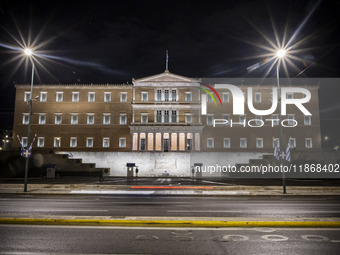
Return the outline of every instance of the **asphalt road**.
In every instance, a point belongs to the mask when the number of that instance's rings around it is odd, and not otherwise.
[[[7,255],[16,255],[68,254],[194,254],[236,254],[240,255],[263,254],[273,255],[278,254],[303,254],[316,255],[323,254],[334,255],[339,254],[340,246],[340,229],[275,229],[267,228],[239,229],[235,228],[221,229],[181,229],[159,228],[131,228],[74,226],[0,225],[0,253]]]
[[[340,217],[340,198],[327,196],[321,197],[244,197],[240,196],[230,197],[218,197],[206,196],[198,197],[182,196],[178,197],[174,196],[120,196],[98,195],[65,195],[61,196],[53,195],[8,195],[2,194],[0,197],[0,215],[23,215],[28,216],[41,215],[102,216],[170,216],[193,217],[251,217],[264,218],[268,217],[277,218],[291,217],[296,218],[305,217],[309,218],[330,217]]]
[[[67,176],[53,179],[39,178],[29,178],[28,184],[84,184],[107,185],[183,185],[204,185],[225,186],[242,185],[265,186],[282,186],[282,179],[270,179],[264,178],[260,179],[248,178],[208,178],[200,180],[190,179],[192,178],[166,177],[161,177],[145,178],[147,177],[129,179],[118,177],[105,177],[101,183],[98,177],[65,177]],[[340,186],[340,179],[286,179],[287,186]],[[10,179],[1,178],[0,183],[12,183],[21,184],[25,182],[22,178],[8,178]]]

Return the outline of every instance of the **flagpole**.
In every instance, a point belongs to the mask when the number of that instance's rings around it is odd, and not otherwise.
[[[279,79],[279,61],[280,61],[279,59],[276,66],[277,76],[277,85],[278,89],[279,105],[280,105],[279,112],[279,127],[280,131],[279,142],[280,152],[283,152],[283,146],[282,142],[283,138],[283,132],[281,122],[281,111],[282,107],[281,100],[282,102],[281,95]],[[283,194],[286,194],[286,183],[285,174],[283,170],[282,173],[282,178]],[[284,161],[283,160],[281,156],[279,160],[279,161],[281,164],[282,165]]]
[[[166,50],[166,71],[168,71],[168,50]]]

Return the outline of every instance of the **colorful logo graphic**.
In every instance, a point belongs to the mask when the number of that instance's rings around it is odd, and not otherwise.
[[[201,85],[205,86],[211,90],[217,97],[222,107],[222,101],[219,95],[215,89],[211,86],[207,84],[203,84]],[[217,105],[217,103],[214,97],[208,90],[201,87],[196,87],[199,89],[200,89],[208,94],[212,99],[215,105]]]

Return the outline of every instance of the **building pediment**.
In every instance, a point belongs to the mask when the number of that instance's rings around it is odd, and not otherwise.
[[[135,79],[132,80],[133,84],[135,85],[139,83],[198,83],[201,81],[199,80],[186,77],[171,73],[167,70],[166,71],[160,74],[158,74],[146,77],[145,78]]]

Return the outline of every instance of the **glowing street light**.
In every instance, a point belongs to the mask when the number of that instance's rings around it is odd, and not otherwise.
[[[32,50],[28,48],[24,49],[24,51],[25,55],[30,56],[33,54]]]
[[[33,51],[30,49],[28,48],[24,49],[24,50],[25,55],[30,58],[32,65],[32,66],[31,87],[29,103],[29,119],[28,123],[27,140],[27,146],[29,145],[31,133],[31,125],[32,109],[33,91],[34,70],[35,69],[34,62],[32,58],[33,54]],[[28,176],[29,157],[26,157],[25,162],[25,167],[24,186],[24,192],[27,192]]]
[[[285,56],[287,52],[285,49],[280,49],[276,52],[276,56],[277,58],[281,58],[285,57]]]

